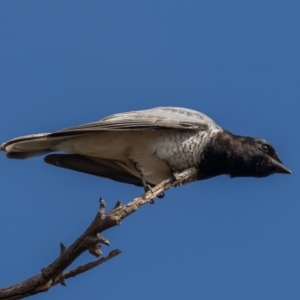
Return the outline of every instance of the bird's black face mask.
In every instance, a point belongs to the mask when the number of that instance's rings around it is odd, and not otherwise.
[[[257,160],[256,167],[256,177],[263,177],[268,176],[275,173],[287,174],[291,174],[291,172],[288,168],[284,166],[281,160],[280,160],[276,151],[271,145],[264,140],[260,139],[256,139],[256,145],[257,149],[260,153],[259,158],[255,159]]]

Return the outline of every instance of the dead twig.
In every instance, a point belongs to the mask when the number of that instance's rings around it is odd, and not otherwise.
[[[34,295],[38,293],[43,292],[58,284],[66,285],[65,280],[87,271],[109,260],[121,253],[118,249],[111,251],[108,255],[97,260],[78,267],[73,270],[65,271],[83,252],[88,251],[94,256],[99,257],[102,253],[99,244],[110,245],[109,241],[99,234],[114,226],[121,224],[121,220],[127,217],[143,205],[147,203],[171,187],[188,183],[196,180],[197,170],[192,168],[176,174],[175,178],[171,178],[164,181],[152,188],[146,193],[136,198],[127,204],[123,206],[119,200],[114,208],[105,215],[105,209],[106,205],[103,199],[100,199],[100,207],[94,219],[82,235],[73,243],[67,248],[61,242],[60,247],[60,254],[58,258],[53,261],[50,265],[42,269],[40,273],[22,282],[0,289],[0,299],[4,300],[20,299]]]

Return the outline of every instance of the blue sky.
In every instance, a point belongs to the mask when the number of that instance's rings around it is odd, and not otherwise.
[[[104,233],[114,248],[122,249],[123,253],[106,264],[67,282],[67,287],[58,286],[46,293],[38,295],[37,299],[176,299],[300,299],[300,293],[299,143],[300,51],[300,1],[154,1],[2,1],[0,3],[0,143],[20,135],[56,130],[97,120],[113,113],[162,106],[183,106],[204,112],[224,128],[237,134],[265,138],[275,146],[282,160],[293,172],[292,176],[276,175],[264,179],[246,178],[230,179],[224,176],[188,185],[168,191],[164,199],[158,200],[156,205],[147,205],[124,221],[121,226]],[[3,153],[0,157],[0,222],[1,238],[0,287],[24,280],[37,273],[58,255],[60,242],[68,245],[86,228],[98,209],[98,197],[103,196],[111,209],[117,200],[127,202],[142,192],[140,188],[53,167],[44,163],[42,157],[22,161],[8,160]],[[75,264],[82,264],[95,258],[86,253]],[[102,249],[106,254],[110,249],[106,247]]]

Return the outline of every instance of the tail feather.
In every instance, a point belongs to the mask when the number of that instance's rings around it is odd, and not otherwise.
[[[55,150],[54,147],[64,138],[48,138],[49,133],[41,133],[43,134],[38,134],[23,136],[10,140],[2,144],[0,148],[1,151],[6,151],[7,158],[19,159],[23,159],[43,155],[51,152]]]
[[[12,159],[23,159],[30,158],[47,154],[53,151],[54,150],[42,150],[44,151],[39,151],[21,152],[8,152],[6,153],[6,157]]]

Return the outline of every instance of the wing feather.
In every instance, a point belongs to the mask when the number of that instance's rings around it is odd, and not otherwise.
[[[99,121],[65,129],[49,134],[49,137],[54,137],[78,134],[99,131],[116,131],[139,130],[179,129],[186,130],[193,130],[197,131],[202,130],[207,130],[208,127],[213,127],[218,128],[214,121],[202,113],[190,109],[171,107],[160,107],[152,109],[122,113],[112,115],[104,118]]]
[[[76,154],[50,154],[45,157],[44,161],[49,164],[60,167],[89,174],[102,177],[107,178],[120,182],[132,184],[139,186],[142,186],[142,182],[141,179],[134,176],[125,170],[118,164],[111,160],[99,159],[96,161],[88,157]]]

